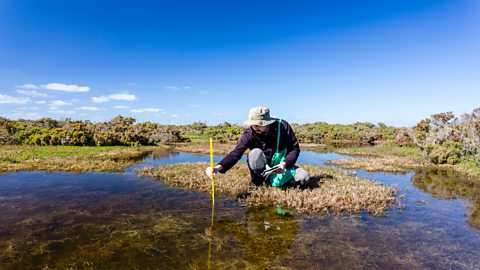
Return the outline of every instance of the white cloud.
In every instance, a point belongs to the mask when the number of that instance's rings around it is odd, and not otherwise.
[[[104,103],[109,101],[109,98],[106,96],[102,96],[98,97],[92,97],[91,100],[95,103]]]
[[[16,88],[31,89],[39,89],[39,87],[33,84],[23,84],[25,85],[17,86],[16,87]]]
[[[33,97],[47,97],[49,96],[45,93],[42,93],[35,90],[17,90],[16,92],[23,95]]]
[[[91,87],[86,86],[70,85],[59,83],[47,83],[49,84],[41,85],[42,88],[50,90],[60,91],[76,93],[81,92],[89,92],[90,88]]]
[[[44,104],[47,102],[45,101],[41,100],[43,101],[36,101],[33,103],[40,104]]]
[[[177,86],[172,85],[164,87],[164,89],[169,90],[187,90],[191,88],[190,86]]]
[[[67,111],[59,109],[55,109],[47,111],[50,113],[61,114],[75,114],[75,111],[69,110],[71,111]]]
[[[72,105],[72,103],[69,103],[62,100],[53,100],[50,104],[50,106],[55,107],[61,106]]]
[[[119,109],[128,109],[129,107],[128,106],[120,105],[116,105],[112,108]]]
[[[162,111],[161,109],[153,108],[144,108],[140,109],[133,109],[129,111],[133,113],[137,113],[154,112],[158,112]]]
[[[79,108],[80,110],[89,111],[96,111],[100,110],[96,107],[83,106]]]
[[[171,116],[176,118],[177,117],[179,116],[176,114],[172,114]]]
[[[24,112],[14,111],[10,113],[5,115],[6,118],[11,119],[25,119],[36,120],[41,118],[41,117],[38,113],[34,112]]]
[[[26,97],[19,98],[6,95],[0,94],[0,104],[25,104],[31,101],[30,98]]]
[[[28,107],[25,106],[17,108],[20,110],[29,110],[27,111],[36,110],[40,109],[37,107]]]
[[[130,102],[137,100],[137,98],[135,95],[126,93],[116,93],[107,96],[91,97],[92,101],[96,103],[104,103],[109,101],[112,100],[129,101]]]
[[[137,99],[135,95],[126,93],[116,93],[118,94],[113,94],[108,96],[108,98],[112,100],[117,100],[130,101],[135,101]]]

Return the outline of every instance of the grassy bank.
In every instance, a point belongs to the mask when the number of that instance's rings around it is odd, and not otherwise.
[[[464,159],[459,163],[454,165],[443,164],[439,165],[434,164],[423,158],[420,149],[412,147],[400,147],[387,144],[383,144],[372,147],[364,148],[346,148],[337,150],[335,151],[341,154],[351,155],[357,157],[350,159],[338,160],[330,161],[330,164],[336,165],[348,169],[363,169],[367,171],[374,171],[395,172],[404,173],[411,170],[426,168],[437,168],[454,170],[470,177],[480,179],[480,168],[475,161]]]
[[[309,173],[317,187],[309,189],[288,189],[284,190],[272,187],[255,187],[250,184],[250,176],[245,164],[239,164],[225,174],[218,174],[215,179],[215,187],[217,192],[240,198],[241,202],[250,206],[281,205],[285,208],[299,213],[314,212],[326,212],[331,211],[335,213],[366,211],[375,215],[383,214],[385,210],[394,205],[397,189],[371,180],[351,176],[346,173],[329,168],[307,165],[303,166]],[[205,168],[209,165],[206,163],[187,163],[181,164],[162,166],[154,168],[150,167],[137,172],[142,176],[158,179],[170,186],[186,188],[208,193],[211,191],[211,181],[205,174]]]
[[[209,138],[197,138],[190,141],[191,142],[186,142],[170,144],[170,148],[177,151],[201,154],[209,154]],[[236,141],[232,141],[224,142],[214,141],[214,155],[226,155],[234,149],[236,145]],[[308,150],[325,149],[328,147],[323,144],[315,144],[312,143],[308,144],[300,144],[301,149]],[[248,149],[247,151],[244,153],[248,153]]]
[[[133,164],[134,160],[143,156],[150,152],[154,148],[150,147],[122,147],[118,146],[114,147],[76,146],[38,146],[18,145],[16,146],[2,146],[0,149],[0,173],[16,171],[30,171],[34,170],[49,171],[88,172],[88,171],[109,172],[118,172]]]
[[[191,142],[181,143],[170,144],[170,148],[173,150],[183,152],[202,154],[208,155],[210,150],[209,139],[200,139],[196,140],[192,140]],[[213,151],[214,155],[226,155],[235,148],[236,142],[222,142],[222,143],[214,141],[214,147]]]
[[[367,171],[379,171],[404,173],[412,170],[436,166],[423,159],[420,151],[418,148],[408,147],[398,147],[386,144],[382,144],[374,147],[351,148],[347,148],[336,150],[337,153],[355,156],[356,157],[351,159],[335,160],[331,161],[328,163],[348,169],[363,169]]]
[[[384,156],[388,156],[405,157],[415,159],[423,159],[422,154],[419,148],[415,147],[402,147],[396,146],[388,143],[384,143],[371,147],[362,147],[346,148],[342,148],[336,151],[341,154],[353,155],[364,156],[371,156],[375,157]]]

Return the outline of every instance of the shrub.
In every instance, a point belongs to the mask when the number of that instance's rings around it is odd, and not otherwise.
[[[437,164],[449,164],[453,165],[459,162],[462,155],[462,151],[463,145],[457,142],[448,141],[441,145],[430,145],[425,149],[428,157],[431,162]]]

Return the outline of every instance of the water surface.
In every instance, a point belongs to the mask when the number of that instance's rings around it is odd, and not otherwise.
[[[208,269],[266,268],[319,269],[371,268],[420,269],[480,269],[480,234],[478,216],[480,188],[478,184],[451,172],[441,171],[421,171],[404,174],[373,173],[357,170],[358,175],[388,184],[397,185],[405,196],[403,209],[391,209],[384,216],[374,217],[367,214],[331,216],[313,214],[305,215],[282,216],[275,213],[273,208],[251,209],[242,206],[233,198],[217,196],[213,237],[209,238],[210,232],[211,202],[208,194],[167,187],[160,182],[136,176],[133,170],[145,166],[156,166],[181,162],[209,162],[209,156],[174,152],[158,151],[119,174],[95,173],[75,174],[65,173],[27,172],[9,173],[0,177],[0,269]],[[320,153],[303,151],[299,159],[300,163],[322,165],[328,160],[346,157],[333,153]],[[217,162],[222,157],[214,157]]]

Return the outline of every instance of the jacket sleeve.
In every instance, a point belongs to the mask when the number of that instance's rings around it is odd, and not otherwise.
[[[290,168],[294,166],[297,160],[300,153],[300,150],[299,143],[295,134],[289,123],[285,121],[286,135],[287,142],[286,140],[287,152],[288,150],[287,154],[285,158],[285,162],[287,163],[286,168],[290,169]]]
[[[233,151],[232,151],[223,158],[218,164],[222,165],[222,170],[218,171],[221,173],[225,173],[226,172],[236,164],[241,158],[244,153],[248,147],[247,145],[249,140],[248,137],[248,133],[244,132],[237,143]]]

